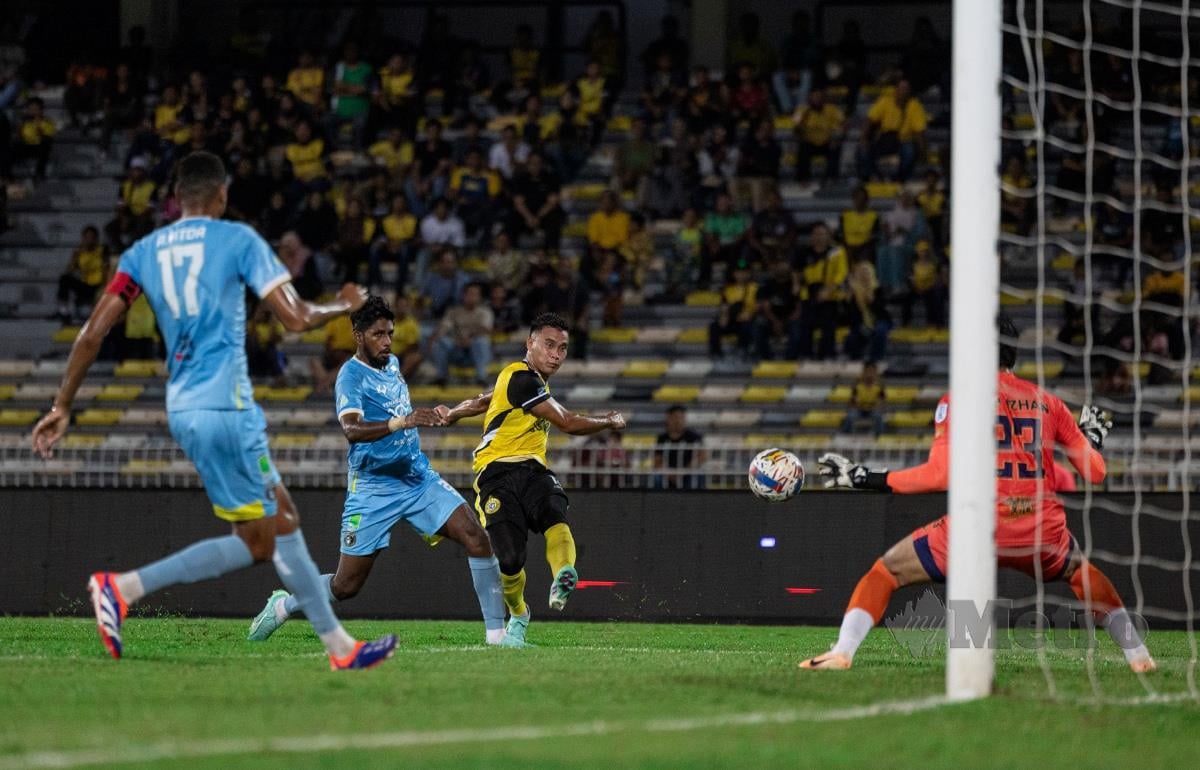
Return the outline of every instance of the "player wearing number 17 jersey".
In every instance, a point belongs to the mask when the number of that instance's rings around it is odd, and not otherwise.
[[[96,572],[88,584],[102,642],[115,659],[123,654],[122,625],[129,604],[171,585],[210,579],[271,559],[284,583],[294,592],[326,649],[333,669],[369,667],[389,657],[397,641],[393,634],[371,643],[355,642],[337,621],[299,528],[297,511],[270,457],[263,413],[253,401],[245,351],[245,291],[247,286],[263,299],[287,328],[297,331],[321,325],[330,318],[360,307],[366,295],[358,286],[346,285],[337,301],[323,306],[300,301],[285,269],[262,238],[245,225],[220,220],[227,203],[226,171],[219,157],[198,151],[179,162],[176,192],[183,209],[183,218],[144,237],[122,255],[115,275],[74,344],[54,407],[33,429],[34,450],[46,458],[68,429],[72,401],[106,334],[137,297],[145,292],[168,347],[166,406],[170,432],[198,470],[216,516],[232,524],[232,534],[201,541],[144,567],[122,573]]]
[[[1067,528],[1064,506],[1055,491],[1054,449],[1061,446],[1073,466],[1089,483],[1101,483],[1107,471],[1100,451],[1111,424],[1093,407],[1084,405],[1078,425],[1062,400],[1011,373],[1017,351],[1003,342],[1000,347],[996,418],[997,452],[997,504],[995,532],[998,564],[1046,581],[1063,580],[1105,626],[1135,672],[1152,672],[1156,666],[1110,580],[1082,554]],[[802,669],[849,669],[857,648],[883,614],[893,591],[902,586],[946,579],[949,517],[943,517],[909,534],[885,553],[857,584],[844,617],[837,642],[832,651],[801,662]],[[949,481],[949,395],[942,397],[935,412],[935,435],[927,463],[900,471],[873,471],[838,455],[828,454],[819,459],[826,486],[910,494],[945,491]],[[1014,339],[1019,335],[1010,320],[1000,318],[1000,337]]]

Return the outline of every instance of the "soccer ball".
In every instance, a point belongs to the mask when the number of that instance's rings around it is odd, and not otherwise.
[[[761,452],[754,457],[749,468],[748,478],[751,491],[758,497],[771,502],[779,502],[789,499],[803,487],[805,473],[802,463],[794,454],[778,448],[771,448]]]

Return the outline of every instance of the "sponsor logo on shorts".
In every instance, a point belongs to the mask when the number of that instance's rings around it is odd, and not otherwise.
[[[489,515],[493,515],[501,508],[501,504],[499,500],[493,496],[490,496],[485,503],[484,508],[485,513]]]
[[[260,471],[263,475],[267,475],[271,473],[271,464],[269,458],[265,455],[263,455],[258,457],[258,464]]]
[[[353,547],[356,543],[357,537],[356,532],[351,531],[344,534],[343,542],[346,547]]]
[[[347,518],[347,529],[352,531],[359,529],[361,522],[362,514],[356,513]]]

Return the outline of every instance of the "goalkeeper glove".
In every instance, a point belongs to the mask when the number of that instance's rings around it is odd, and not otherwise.
[[[1079,428],[1096,450],[1101,450],[1105,439],[1113,424],[1107,413],[1101,412],[1099,408],[1092,405],[1085,404],[1081,410],[1079,421]]]
[[[874,471],[862,465],[854,463],[847,458],[838,454],[828,453],[821,456],[818,460],[820,467],[819,474],[826,478],[824,485],[826,489],[842,488],[891,492],[891,488],[887,483],[887,470]]]

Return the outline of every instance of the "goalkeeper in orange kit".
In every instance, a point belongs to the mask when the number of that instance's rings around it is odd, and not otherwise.
[[[1015,347],[1000,343],[996,422],[997,446],[996,466],[997,494],[996,536],[998,564],[1038,578],[1050,581],[1063,580],[1117,642],[1135,673],[1155,671],[1155,664],[1110,580],[1084,556],[1067,528],[1064,507],[1056,492],[1053,468],[1055,447],[1060,445],[1083,478],[1094,484],[1103,481],[1107,470],[1100,451],[1111,424],[1095,407],[1084,405],[1078,425],[1062,400],[1011,373],[1016,359]],[[912,532],[889,549],[860,580],[851,597],[833,650],[801,662],[801,669],[849,669],[858,646],[883,615],[893,591],[901,586],[945,580],[949,519],[945,516]],[[833,453],[819,458],[826,487],[910,494],[946,491],[949,477],[949,395],[940,400],[935,413],[935,435],[926,464],[898,471],[874,471]],[[1000,318],[1000,337],[1015,339],[1018,335],[1010,319]]]

